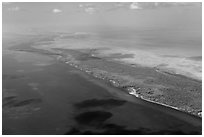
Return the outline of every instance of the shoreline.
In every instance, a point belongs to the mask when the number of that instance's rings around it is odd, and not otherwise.
[[[124,91],[128,91],[128,94],[140,99],[144,100],[145,101],[153,103],[167,107],[173,109],[186,113],[187,113],[194,116],[201,118],[202,118],[202,113],[201,115],[197,114],[197,115],[193,113],[189,112],[191,111],[186,111],[183,109],[181,109],[177,107],[172,106],[162,103],[150,100],[151,99],[144,98],[144,97],[139,95],[138,93],[137,95],[135,91],[135,93],[130,90],[136,90],[132,87],[131,87],[129,88],[128,88],[125,90],[121,88],[120,89]],[[91,75],[91,76],[100,80],[105,80],[104,78],[101,78],[90,74],[91,71],[84,70],[79,68],[78,65],[72,63],[64,62],[67,64],[79,70],[82,70],[80,71],[87,73],[85,74]],[[117,88],[119,87],[115,86],[117,84],[115,84],[116,82],[112,80],[106,80],[106,82],[109,82],[110,85],[116,88]]]
[[[91,70],[89,70],[81,68],[80,67],[78,64],[74,64],[73,62],[65,61],[63,62],[77,69],[82,71],[83,72],[84,72],[89,75],[100,80],[104,80],[110,84],[112,86],[116,88],[119,88],[120,90],[127,91],[129,95],[131,95],[135,97],[146,101],[149,102],[164,106],[170,108],[183,112],[187,113],[191,115],[196,116],[200,118],[202,118],[202,114],[201,113],[199,114],[200,113],[195,114],[195,113],[191,111],[187,111],[184,109],[183,109],[173,106],[163,103],[155,101],[152,100],[139,95],[139,94],[136,93],[136,89],[132,86],[130,86],[124,89],[124,88],[119,87],[119,83],[118,85],[117,82],[111,79],[107,79],[103,77],[92,74],[91,74]],[[60,57],[57,58],[60,59]],[[63,61],[65,59],[64,57]],[[61,57],[63,58],[62,55]],[[172,73],[171,75],[173,75]],[[191,77],[190,79],[192,79]]]
[[[143,100],[170,108],[183,112],[193,115],[197,117],[202,118],[202,111],[199,111],[201,112],[192,109],[190,110],[185,110],[185,109],[170,105],[164,103],[158,100],[159,101],[153,101],[157,98],[149,98],[137,93],[137,88],[134,87],[136,86],[128,85],[124,86],[124,87],[119,84],[117,77],[116,79],[112,79],[108,76],[106,75],[111,74],[111,72],[107,72],[99,69],[100,71],[98,72],[97,68],[92,69],[87,65],[80,64],[80,61],[74,58],[73,55],[69,54],[65,54],[60,51],[58,50],[60,49],[49,49],[41,48],[43,49],[32,47],[31,48],[30,52],[38,52],[45,55],[54,56],[56,57],[56,60],[59,60],[66,64],[67,64],[91,76],[100,80],[103,80],[107,82],[112,86],[116,88],[118,88],[125,92],[128,92],[125,94],[128,94]],[[91,54],[91,57],[96,58],[96,57]],[[28,52],[30,51],[28,50],[24,50]],[[64,50],[68,50],[70,49],[66,49]],[[118,63],[117,60],[116,63]],[[61,50],[63,50],[62,48]],[[128,65],[127,63],[126,65]],[[172,73],[171,75],[173,75]],[[191,77],[190,79],[192,79]],[[76,51],[77,53],[77,50]]]

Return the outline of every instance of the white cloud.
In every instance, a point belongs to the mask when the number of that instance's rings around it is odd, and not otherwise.
[[[9,11],[19,11],[21,9],[17,6],[15,7],[8,8]]]
[[[59,13],[63,11],[59,9],[58,9],[53,9],[52,12],[55,13]]]
[[[78,7],[84,9],[82,10],[89,14],[91,14],[95,13],[96,10],[92,4],[79,4]]]
[[[142,9],[142,6],[141,8],[137,2],[133,2],[132,5],[131,3],[129,8],[134,10],[137,9],[135,10],[139,9]]]
[[[95,8],[91,7],[87,7],[89,8],[85,8],[85,12],[87,12],[89,14],[93,14],[95,12]]]

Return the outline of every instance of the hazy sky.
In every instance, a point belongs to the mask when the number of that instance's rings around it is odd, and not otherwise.
[[[91,29],[103,28],[103,29],[127,27],[137,29],[145,29],[154,28],[158,29],[162,28],[169,29],[180,29],[201,30],[202,20],[202,10],[201,3],[3,3],[2,15],[3,17],[3,31],[12,31],[23,28],[37,28],[60,29],[64,29],[66,30],[83,27],[93,28]]]

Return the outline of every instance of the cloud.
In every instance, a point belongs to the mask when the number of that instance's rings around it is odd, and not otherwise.
[[[129,8],[133,10],[136,10],[141,9],[143,8],[139,6],[139,3],[135,2],[134,2],[130,4]]]
[[[19,11],[20,9],[21,8],[17,6],[15,7],[8,8],[9,11]]]
[[[91,4],[86,4],[82,5],[84,4],[80,4],[78,5],[80,9],[81,7],[86,13],[90,14],[94,14],[96,12],[96,8],[93,8],[95,7]]]
[[[92,14],[96,11],[95,8],[91,7],[87,7],[86,9],[85,7],[85,12],[89,14]]]
[[[53,9],[52,12],[55,13],[61,13],[63,11],[59,9]]]

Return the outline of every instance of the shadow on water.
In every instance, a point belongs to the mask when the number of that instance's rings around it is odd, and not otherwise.
[[[3,108],[5,108],[20,107],[30,105],[34,105],[38,104],[42,102],[42,99],[38,98],[34,99],[36,98],[30,99],[29,99],[21,101],[16,98],[16,96],[9,96],[11,97],[7,97],[3,98],[3,106],[2,104]]]
[[[182,131],[178,130],[170,130],[172,129],[167,130],[163,130],[157,131],[146,128],[129,129],[128,130],[126,126],[123,126],[111,123],[106,123],[106,119],[107,120],[113,116],[113,114],[109,112],[103,111],[88,111],[90,112],[86,112],[78,114],[75,118],[76,122],[80,125],[79,126],[73,127],[66,133],[64,134],[69,135],[185,135],[186,133]],[[88,127],[92,127],[92,128],[84,130],[82,129],[81,131],[81,125],[87,126]],[[201,133],[194,131],[196,132],[192,132],[188,133],[188,135],[192,134],[193,135],[198,135]]]
[[[79,109],[87,108],[102,107],[106,108],[110,108],[123,105],[126,101],[122,100],[110,99],[89,99],[91,100],[86,100],[79,103],[77,103],[76,102],[75,107]]]
[[[152,131],[146,128],[130,129],[126,129],[125,127],[113,124],[104,124],[104,125],[101,129],[103,130],[101,131],[94,131],[88,130],[82,131],[81,132],[79,128],[73,128],[65,134],[68,135],[185,135],[185,133],[181,131],[177,130],[168,130],[156,131]],[[187,135],[200,135],[200,133],[198,132],[192,132]]]
[[[25,78],[25,76],[19,75],[15,75],[3,74],[2,77],[3,80],[12,80],[16,79]]]
[[[80,126],[76,127],[73,127],[65,134],[70,135],[185,135],[186,133],[182,132],[184,131],[176,130],[166,130],[154,131],[150,129],[146,128],[131,129],[127,129],[127,127],[126,126],[122,126],[110,123],[105,123],[105,121],[113,116],[113,114],[109,112],[103,111],[88,111],[90,112],[85,112],[78,115],[75,118],[75,119],[79,125],[80,124],[88,126],[95,127],[95,129],[81,130]],[[197,132],[191,132],[187,134],[199,135],[201,133]]]
[[[76,125],[71,127],[69,131],[64,134],[69,135],[187,135],[185,134],[192,135],[197,135],[202,134],[198,131],[189,131],[188,133],[176,128],[162,129],[154,129],[141,127],[133,128],[130,129],[129,127],[123,125],[119,125],[111,122],[109,119],[113,117],[115,117],[114,116],[113,112],[108,112],[106,107],[111,108],[112,108],[124,105],[125,102],[126,104],[126,101],[114,99],[90,99],[74,104],[74,107],[83,111],[83,112],[78,113],[74,118]]]
[[[85,112],[80,114],[75,117],[75,119],[78,124],[82,124],[88,126],[99,126],[105,121],[111,117],[112,117],[112,113],[104,111],[88,111],[90,112]]]

